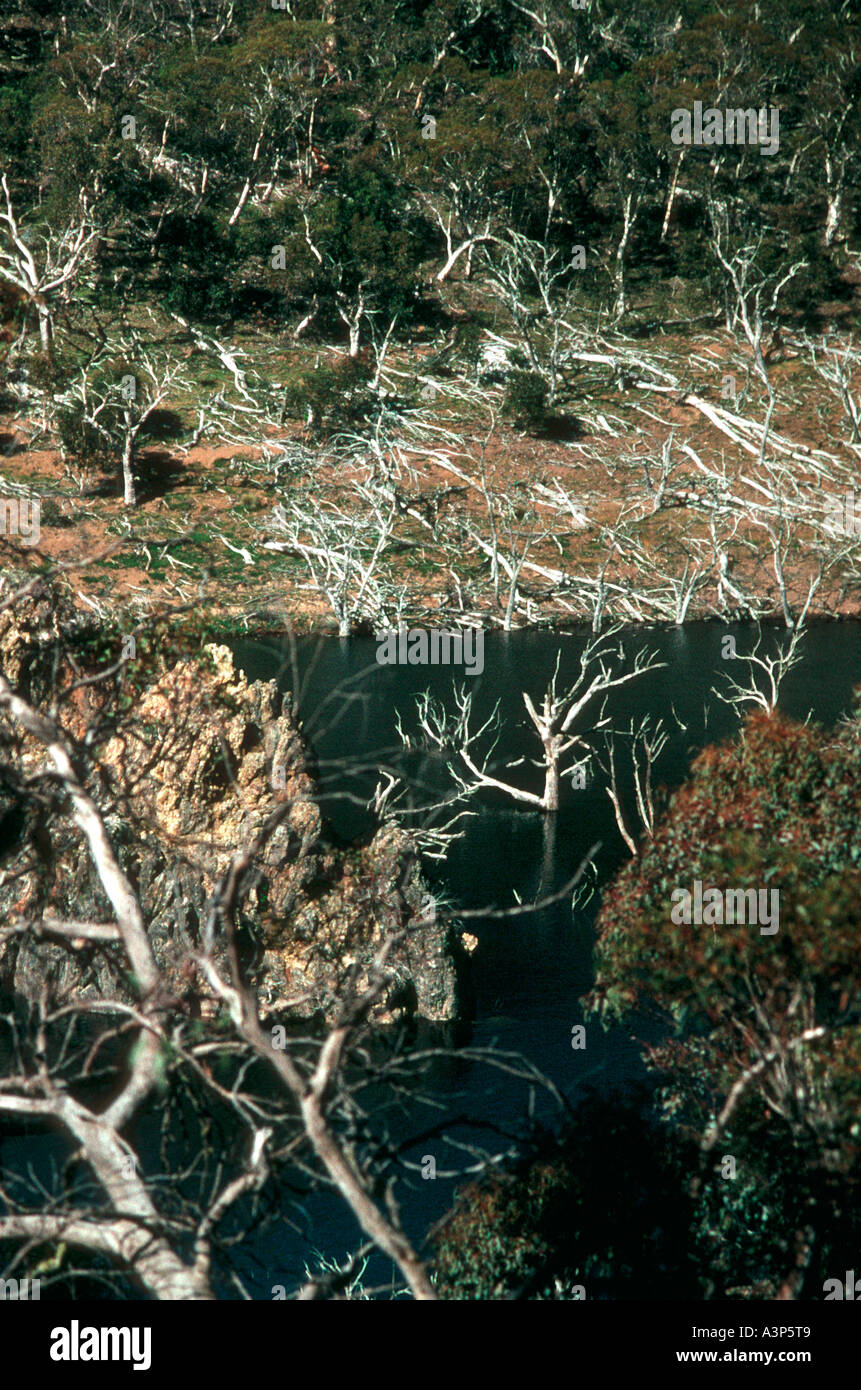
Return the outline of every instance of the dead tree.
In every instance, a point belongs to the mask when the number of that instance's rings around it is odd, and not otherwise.
[[[612,640],[618,629],[613,629],[599,639],[589,639],[579,657],[580,671],[573,683],[560,690],[558,684],[561,649],[557,656],[556,668],[539,706],[526,691],[522,693],[523,703],[542,747],[542,758],[530,761],[543,773],[543,791],[535,792],[520,787],[508,779],[493,775],[491,758],[498,740],[497,710],[476,728],[472,714],[472,694],[464,689],[456,693],[456,714],[450,717],[442,706],[426,694],[417,701],[418,728],[425,747],[438,749],[445,758],[451,774],[463,798],[471,797],[481,790],[498,790],[513,800],[550,814],[559,810],[562,779],[585,771],[592,753],[591,735],[609,725],[603,710],[589,720],[586,727],[576,728],[593,700],[602,693],[629,683],[664,665],[644,649],[637,653],[630,670],[619,669],[625,662],[624,650]],[[481,743],[489,733],[494,736],[490,747],[480,752]],[[523,759],[504,764],[503,771],[507,774],[520,764]]]
[[[762,709],[768,715],[773,714],[777,707],[780,687],[788,672],[801,660],[802,654],[800,648],[804,633],[802,625],[798,624],[791,629],[789,638],[781,641],[777,654],[773,657],[761,652],[763,633],[759,631],[753,650],[747,654],[735,654],[732,659],[743,663],[747,668],[747,680],[743,683],[726,672],[727,689],[723,691],[713,686],[714,694],[725,703],[741,711],[748,704]]]
[[[4,205],[0,210],[0,277],[20,291],[37,317],[42,352],[50,355],[54,336],[54,301],[70,288],[91,251],[99,230],[93,219],[93,210],[87,194],[82,190],[75,212],[56,231],[43,225],[35,229],[23,228],[14,207],[5,171],[0,177]]]
[[[804,343],[810,352],[812,364],[818,375],[840,401],[849,424],[851,445],[861,445],[861,355],[850,338],[840,353],[836,347],[830,348],[824,338],[819,348],[814,342]]]
[[[137,505],[135,466],[141,439],[148,423],[172,393],[186,385],[182,364],[169,362],[135,338],[117,339],[111,342],[81,370],[79,380],[71,391],[65,394],[64,405],[78,407],[83,428],[102,441],[101,452],[109,457],[119,452],[124,504],[131,509]]]
[[[82,842],[107,907],[107,920],[64,919],[51,910],[53,862],[36,885],[26,865],[4,864],[3,882],[13,870],[29,886],[0,936],[49,942],[71,958],[100,952],[111,985],[94,990],[61,985],[61,973],[51,967],[30,1009],[0,1015],[11,1063],[0,1083],[0,1115],[63,1136],[84,1178],[49,1194],[42,1183],[13,1182],[0,1170],[0,1245],[16,1250],[13,1269],[46,1248],[78,1250],[107,1263],[109,1281],[123,1275],[157,1300],[212,1300],[213,1264],[223,1223],[268,1183],[274,1169],[297,1159],[299,1172],[317,1170],[345,1200],[368,1239],[394,1261],[414,1298],[434,1300],[434,1288],[389,1199],[378,1188],[375,1164],[364,1163],[342,1119],[352,1092],[344,1070],[372,1009],[389,983],[387,960],[404,932],[383,932],[364,987],[347,971],[335,1020],[316,1043],[281,1048],[264,1027],[238,957],[236,923],[260,857],[297,808],[294,796],[275,796],[255,835],[235,850],[210,891],[195,943],[178,931],[174,945],[184,957],[167,968],[155,951],[142,898],[124,865],[112,825],[129,815],[142,836],[153,838],[154,825],[134,821],[140,786],[157,753],[185,759],[183,733],[195,729],[186,703],[193,688],[181,674],[151,692],[163,717],[147,734],[135,707],[126,712],[111,697],[131,655],[97,672],[82,672],[68,653],[58,653],[49,713],[0,674],[4,786],[41,803],[43,824]],[[146,1176],[136,1135],[146,1111],[162,1112],[166,1080],[181,1077],[200,1115],[212,1106],[229,1112],[235,1140],[211,1163],[204,1149],[160,1183]],[[119,1048],[121,1060],[108,1103],[92,1086],[106,1048]],[[283,1090],[262,1091],[249,1079],[253,1058],[263,1061]],[[229,1029],[214,1027],[213,1014],[200,1008],[206,998],[224,1005]],[[8,594],[0,610],[22,612],[31,587]],[[81,693],[96,701],[87,731],[80,729]],[[225,1084],[213,1064],[219,1058],[235,1067],[234,1080]],[[208,1180],[194,1182],[197,1198],[183,1196],[183,1187],[197,1168]]]
[[[356,484],[349,509],[331,501],[322,507],[316,499],[303,499],[291,490],[287,503],[276,506],[270,528],[279,539],[265,542],[265,548],[299,555],[309,570],[315,590],[326,599],[338,624],[338,636],[349,636],[355,624],[364,619],[379,628],[397,628],[402,614],[403,597],[380,571],[383,555],[393,539],[398,512],[395,497],[370,484]]]
[[[576,257],[568,258],[559,250],[510,230],[504,238],[483,239],[482,251],[485,273],[494,291],[503,301],[515,324],[533,370],[546,381],[548,389],[547,405],[552,406],[556,398],[565,340],[565,319],[575,300],[577,266]]]
[[[633,718],[627,729],[618,733],[630,741],[630,751],[637,816],[641,831],[650,839],[654,836],[656,811],[654,803],[653,768],[668,741],[661,719],[654,723],[649,715],[644,715],[635,728]],[[616,731],[607,731],[604,737],[605,759],[595,756],[607,779],[606,791],[612,805],[618,830],[632,856],[638,855],[637,831],[631,824],[622,804],[616,756]]]
[[[707,202],[711,226],[710,247],[724,274],[727,297],[727,329],[732,332],[740,325],[753,354],[755,368],[769,395],[769,402],[773,402],[774,393],[765,363],[762,347],[764,332],[774,324],[781,294],[785,288],[808,264],[805,259],[785,265],[775,272],[766,272],[759,267],[758,258],[766,239],[766,233],[762,232],[737,246],[732,242],[727,206],[711,196]]]

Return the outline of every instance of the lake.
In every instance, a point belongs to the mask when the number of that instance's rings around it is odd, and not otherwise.
[[[628,859],[600,776],[580,790],[564,782],[560,811],[550,818],[494,792],[482,793],[463,835],[440,864],[427,865],[433,889],[462,911],[509,907],[551,895],[569,880],[595,843],[596,891],[590,903],[573,912],[569,898],[531,914],[501,919],[479,914],[467,923],[480,942],[472,958],[474,1017],[457,1033],[458,1052],[434,1065],[424,1087],[435,1107],[378,1095],[387,1112],[389,1133],[398,1142],[444,1120],[448,1139],[504,1152],[529,1114],[550,1121],[559,1112],[546,1092],[471,1056],[474,1049],[491,1047],[524,1056],[573,1101],[589,1085],[605,1091],[644,1076],[636,1037],[589,1023],[585,1050],[572,1049],[572,1027],[582,1021],[579,1000],[592,983],[592,926],[602,884]],[[559,660],[559,688],[576,676],[586,637],[535,631],[485,634],[484,674],[468,678],[455,668],[376,664],[377,643],[371,638],[240,639],[230,644],[238,665],[250,679],[273,679],[293,693],[306,738],[316,754],[323,807],[337,836],[347,841],[368,831],[374,822],[366,807],[383,765],[396,767],[431,801],[449,786],[440,765],[420,753],[404,754],[397,735],[396,710],[406,727],[415,728],[415,697],[426,690],[453,708],[453,682],[470,688],[479,723],[499,704],[500,736],[496,759],[535,758],[540,751],[521,696],[524,689],[538,702]],[[739,666],[723,657],[726,636],[733,636],[738,654],[750,652],[757,637],[754,625],[701,623],[678,628],[628,628],[620,635],[628,661],[645,646],[666,665],[609,694],[607,710],[617,728],[647,713],[663,721],[670,739],[656,769],[655,780],[671,788],[682,782],[698,749],[734,734],[739,718],[711,689]],[[779,707],[793,717],[833,724],[851,710],[853,688],[861,684],[861,622],[820,621],[806,629],[801,663],[786,676]],[[311,1246],[338,1260],[359,1242],[357,1225],[339,1202],[323,1195],[310,1201],[300,1230],[285,1228],[262,1241],[247,1274],[262,1298],[270,1285],[301,1279]],[[408,1149],[416,1180],[400,1189],[405,1226],[416,1240],[445,1211],[459,1182],[451,1176],[423,1181],[418,1166],[430,1154],[442,1172],[470,1164],[463,1151],[436,1137]],[[526,763],[510,775],[521,787],[539,792],[543,776]],[[762,650],[773,652],[786,631],[766,628]],[[598,716],[596,700],[579,728]],[[381,1260],[368,1273],[387,1277]],[[630,793],[630,781],[621,780],[623,798]],[[500,1136],[479,1126],[499,1125]]]

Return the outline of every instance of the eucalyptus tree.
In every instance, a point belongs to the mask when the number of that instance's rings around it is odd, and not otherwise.
[[[398,627],[404,599],[403,590],[390,578],[385,569],[386,552],[392,547],[399,513],[395,491],[371,482],[357,482],[351,487],[349,500],[321,502],[314,493],[304,496],[294,489],[275,507],[269,526],[276,538],[263,543],[266,548],[299,556],[307,568],[316,594],[325,599],[337,623],[338,635],[347,638],[359,623],[369,623],[376,629]]]
[[[594,197],[607,205],[612,219],[612,257],[607,268],[613,295],[612,316],[617,322],[629,310],[627,270],[634,234],[644,208],[656,195],[656,170],[650,135],[650,108],[646,91],[633,75],[616,82],[603,81],[590,84],[584,98],[588,121],[594,134],[597,161],[600,168],[600,183]]]
[[[99,231],[87,193],[82,190],[76,207],[60,225],[51,225],[37,217],[28,218],[29,225],[25,225],[14,203],[5,171],[0,177],[3,199],[0,209],[0,277],[20,293],[26,305],[37,321],[41,350],[49,355],[54,341],[56,306],[69,292],[93,251],[93,246]]]
[[[63,449],[87,462],[91,459],[110,465],[118,456],[124,506],[132,509],[138,502],[136,467],[140,445],[156,414],[175,393],[189,388],[184,365],[145,343],[134,332],[112,339],[81,368],[71,388],[64,393],[58,413],[58,424]]]
[[[751,1153],[774,1136],[779,1145],[795,1145],[808,1174],[836,1174],[857,1183],[853,1130],[857,1109],[859,1030],[857,960],[852,944],[858,921],[857,712],[833,733],[786,720],[766,695],[767,707],[748,716],[739,738],[698,756],[688,783],[659,820],[642,854],[621,872],[605,898],[597,923],[597,975],[589,1006],[608,1020],[642,1009],[667,1015],[676,1025],[657,1048],[649,1048],[649,1063],[663,1072],[665,1105],[711,1155],[719,1143]],[[779,896],[779,922],[767,937],[729,905],[719,916],[715,899],[734,889],[765,890]],[[698,918],[673,906],[698,881],[716,885]],[[823,1215],[812,1200],[805,1204],[814,1225]]]
[[[308,295],[327,307],[329,316],[340,320],[347,332],[350,358],[356,359],[374,321],[383,325],[384,336],[392,321],[407,323],[416,312],[420,293],[416,275],[427,245],[428,229],[376,151],[345,160],[332,183],[311,200],[289,199],[283,209],[291,245],[304,259]]]
[[[556,400],[562,363],[568,336],[566,321],[579,297],[578,275],[586,266],[586,251],[582,245],[564,249],[510,231],[482,246],[481,261],[486,281],[503,302],[511,317],[532,369],[547,383],[546,405],[551,409]]]

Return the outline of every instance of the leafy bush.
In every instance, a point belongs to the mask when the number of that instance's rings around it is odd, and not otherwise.
[[[583,1285],[586,1297],[783,1297],[822,1298],[823,1280],[852,1265],[858,1241],[861,1068],[861,976],[856,949],[861,923],[861,807],[858,718],[834,734],[761,713],[749,718],[739,740],[704,750],[640,855],[620,873],[606,895],[597,923],[597,979],[587,1005],[607,1020],[650,1019],[665,1035],[648,1049],[647,1062],[657,1072],[660,1124],[641,1099],[639,1111],[594,1099],[579,1109],[566,1138],[545,1144],[515,1169],[466,1188],[437,1237],[437,1278],[442,1295],[454,1298],[571,1298],[574,1285]],[[763,937],[756,924],[676,925],[671,918],[672,892],[700,878],[705,886],[780,889],[779,930]],[[703,1150],[701,1138],[739,1077],[747,1078],[715,1148]],[[726,1154],[735,1159],[735,1176],[721,1172]]]
[[[519,1298],[572,1299],[579,1285],[587,1299],[638,1297],[699,1297],[701,1290],[692,1248],[695,1213],[688,1188],[698,1166],[693,1148],[656,1122],[649,1112],[647,1091],[634,1089],[623,1099],[592,1096],[579,1104],[569,1130],[558,1139],[548,1135],[538,1138],[533,1151],[511,1170],[472,1184],[457,1195],[454,1208],[436,1236],[436,1274],[439,1291],[445,1298],[474,1299]]]
[[[861,803],[857,720],[836,736],[780,717],[757,714],[749,718],[739,741],[704,750],[641,855],[622,871],[606,895],[597,923],[597,979],[588,1004],[607,1019],[620,1019],[643,1009],[676,1035],[649,1052],[652,1063],[667,1073],[667,1105],[701,1134],[735,1082],[764,1058],[772,1062],[751,1073],[732,1118],[732,1133],[775,1126],[809,1152],[811,1161],[850,1169],[857,1161],[861,1099],[861,970],[856,949],[861,923]],[[779,931],[763,936],[755,924],[679,925],[671,919],[671,894],[699,879],[707,887],[779,891]]]
[[[590,1097],[578,1106],[567,1131],[557,1139],[544,1135],[517,1165],[464,1188],[434,1238],[436,1285],[443,1298],[478,1300],[510,1298],[546,1300],[693,1299],[720,1297],[776,1298],[789,1279],[800,1278],[794,1296],[821,1299],[823,1280],[854,1264],[861,1230],[856,1182],[823,1168],[811,1169],[807,1155],[775,1133],[733,1139],[734,1177],[723,1172],[723,1152],[708,1154],[678,1126],[656,1118],[651,1090],[632,1087],[622,1099]]]
[[[55,427],[63,456],[77,461],[86,466],[107,463],[113,453],[106,435],[87,420],[85,407],[82,401],[77,400],[59,407],[56,414]]]
[[[234,313],[237,298],[235,279],[239,265],[233,229],[222,226],[214,216],[201,210],[195,217],[188,213],[171,212],[162,221],[157,244],[163,301],[168,310],[197,321],[216,323],[229,321]]]
[[[282,406],[286,412],[304,419],[310,428],[325,432],[333,423],[364,418],[373,403],[374,398],[369,388],[371,374],[367,365],[360,359],[343,358],[335,362],[321,362],[310,368],[294,373],[282,389]]]
[[[539,372],[524,370],[513,371],[507,381],[503,405],[503,414],[519,423],[532,428],[538,428],[544,423],[548,390],[547,383]]]

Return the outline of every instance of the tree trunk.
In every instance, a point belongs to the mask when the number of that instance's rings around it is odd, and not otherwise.
[[[124,495],[124,504],[130,508],[134,508],[137,502],[133,471],[133,467],[135,450],[133,438],[126,436],[123,443],[122,458],[122,464]]]
[[[627,249],[636,218],[636,212],[633,194],[628,194],[625,199],[623,211],[623,228],[621,237],[617,247],[615,277],[616,300],[614,308],[614,316],[617,321],[623,317],[627,308],[625,281],[625,268]]]
[[[228,227],[233,226],[243,209],[249,195],[251,188],[251,180],[249,176],[242,189],[236,204],[228,222]]]
[[[827,213],[824,237],[824,246],[829,249],[833,244],[840,226],[843,200],[843,186],[828,192]]]
[[[541,873],[536,895],[538,899],[550,895],[553,889],[554,869],[558,820],[557,816],[545,816],[542,825],[542,864]]]
[[[677,161],[666,206],[660,237],[662,243],[665,239],[669,226],[676,194],[679,177],[685,151],[682,150]]]
[[[560,788],[559,765],[559,753],[556,746],[557,740],[556,735],[551,735],[542,739],[544,747],[545,767],[545,783],[542,798],[542,810],[546,812],[556,812],[559,808],[559,792]]]
[[[52,353],[53,339],[53,321],[51,311],[47,303],[41,297],[35,300],[38,318],[41,348],[43,353],[50,357]]]
[[[614,307],[614,317],[618,322],[625,314],[627,309],[624,276],[624,253],[620,250],[617,255],[616,296]]]

